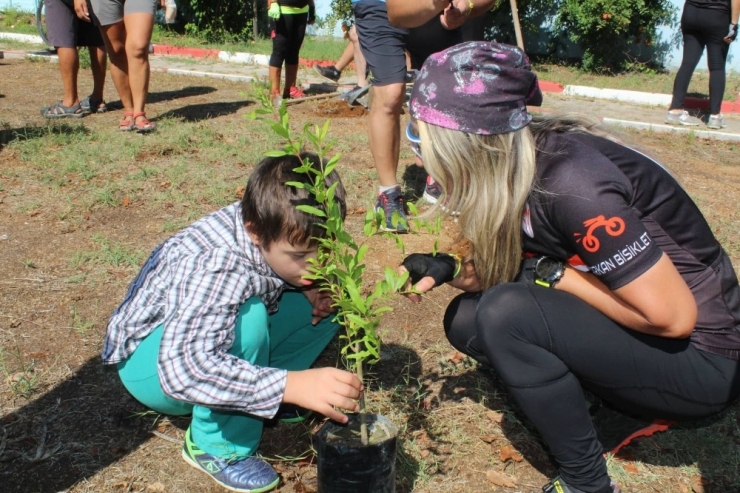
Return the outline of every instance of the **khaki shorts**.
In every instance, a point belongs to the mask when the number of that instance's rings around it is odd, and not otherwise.
[[[154,15],[159,5],[159,0],[89,0],[92,8],[90,14],[94,23],[99,26],[108,26],[119,22],[123,20],[124,15],[136,13],[146,13]]]

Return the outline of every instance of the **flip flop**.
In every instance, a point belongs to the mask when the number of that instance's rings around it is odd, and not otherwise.
[[[103,99],[94,99],[92,95],[91,95],[80,101],[80,106],[84,113],[105,113],[108,109],[106,104]]]
[[[81,118],[85,115],[79,103],[70,107],[65,106],[60,102],[59,102],[51,106],[45,107],[41,109],[41,115],[48,119],[71,118]]]

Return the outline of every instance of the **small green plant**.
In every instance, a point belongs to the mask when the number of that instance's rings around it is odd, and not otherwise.
[[[251,117],[266,122],[275,133],[287,141],[283,150],[267,152],[267,156],[277,157],[290,154],[300,155],[305,143],[310,143],[320,160],[316,163],[305,161],[294,171],[308,175],[310,183],[290,181],[289,185],[309,191],[315,198],[320,207],[305,205],[296,206],[305,213],[315,215],[324,219],[325,236],[318,238],[318,253],[316,258],[311,260],[308,278],[324,288],[330,295],[337,312],[335,320],[345,329],[340,336],[342,357],[348,370],[355,372],[360,380],[364,378],[365,367],[380,360],[380,338],[377,331],[382,315],[392,310],[389,304],[391,296],[403,289],[408,279],[408,273],[399,274],[386,266],[383,279],[372,287],[367,286],[363,278],[366,266],[363,262],[369,245],[358,243],[345,228],[340,206],[335,196],[338,181],[327,186],[329,176],[336,167],[340,157],[339,153],[325,160],[332,147],[327,138],[329,121],[320,126],[305,125],[299,138],[295,138],[291,132],[285,101],[277,110],[272,105],[266,92],[257,95],[263,107],[252,112]],[[364,232],[367,237],[386,234],[380,230],[385,221],[383,214],[371,210],[365,215]],[[359,403],[359,414],[361,426],[361,441],[365,446],[368,442],[365,402],[362,394]],[[403,245],[397,235],[392,235],[401,249]],[[277,122],[272,118],[277,112]]]

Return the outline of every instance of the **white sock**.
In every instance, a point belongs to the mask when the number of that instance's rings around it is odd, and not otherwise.
[[[397,183],[396,185],[386,186],[379,186],[379,194],[387,192],[397,187],[398,187]]]

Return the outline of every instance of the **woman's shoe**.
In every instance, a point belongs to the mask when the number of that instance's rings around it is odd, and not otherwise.
[[[49,119],[72,118],[82,118],[85,114],[79,103],[69,107],[63,105],[61,101],[51,106],[42,108],[41,113],[45,118]]]
[[[674,125],[691,126],[698,126],[701,122],[701,120],[697,118],[692,116],[685,110],[681,110],[679,113],[675,113],[668,111],[666,115],[665,122],[666,123]]]
[[[133,118],[134,124],[132,130],[135,130],[139,133],[147,133],[156,130],[156,124],[147,119],[145,112],[140,112],[133,114]]]
[[[715,129],[717,130],[726,127],[726,124],[722,114],[712,115],[708,116],[707,127],[710,129]]]
[[[134,112],[124,112],[122,120],[120,120],[119,125],[119,131],[132,131],[134,128]]]
[[[82,109],[85,114],[94,113],[105,113],[108,109],[106,104],[103,99],[96,99],[91,95],[80,101],[80,105]]]

